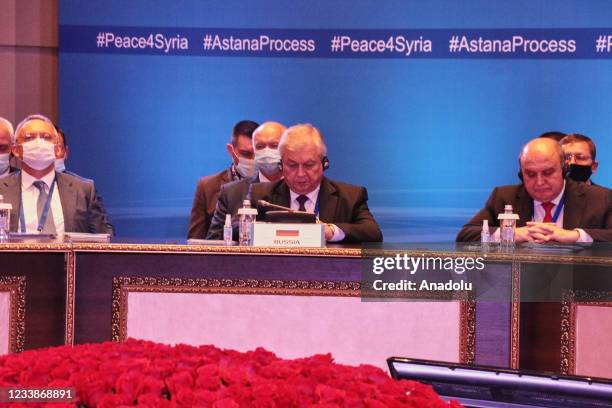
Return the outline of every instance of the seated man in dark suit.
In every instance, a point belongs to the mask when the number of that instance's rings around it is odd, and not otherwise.
[[[456,239],[461,242],[479,241],[483,219],[488,221],[489,225],[500,226],[497,217],[499,213],[503,213],[505,204],[511,204],[515,213],[519,215],[515,236],[516,242],[591,242],[595,241],[606,242],[612,241],[612,190],[577,182],[564,178],[564,156],[560,144],[552,139],[538,138],[527,143],[519,156],[520,172],[523,184],[498,187],[494,189],[485,206],[461,229]],[[494,240],[499,241],[499,228],[493,235]]]
[[[234,126],[230,142],[225,146],[232,161],[231,166],[217,173],[200,178],[197,183],[189,223],[188,238],[202,239],[206,237],[217,202],[221,186],[227,183],[245,178],[252,178],[255,173],[255,162],[253,158],[252,137],[253,131],[258,127],[258,123],[248,120],[244,120],[239,122]]]
[[[365,188],[330,180],[323,176],[324,169],[328,167],[327,149],[321,136],[317,129],[309,124],[292,126],[284,132],[279,143],[279,150],[281,154],[283,179],[275,182],[253,184],[249,194],[253,204],[261,200],[298,210],[314,212],[325,225],[325,239],[330,242],[382,242],[382,232],[369,210],[367,203],[367,192]],[[236,191],[236,196],[228,199],[230,213],[235,214],[245,196],[240,191]],[[260,207],[258,219],[265,219],[266,209]]]
[[[55,161],[59,152],[58,145],[59,138],[54,125],[49,119],[41,115],[31,115],[19,124],[13,137],[13,154],[22,161],[22,170],[11,174],[0,181],[0,194],[4,196],[4,200],[11,203],[15,216],[11,217],[10,230],[31,233],[41,232],[60,235],[66,232],[113,233],[112,227],[108,222],[105,211],[97,196],[94,183],[71,175],[55,171]]]
[[[220,192],[207,236],[208,239],[222,239],[226,214],[235,214],[238,208],[242,205],[242,201],[229,203],[230,198],[241,198],[245,197],[252,183],[275,181],[280,180],[282,176],[280,165],[280,154],[278,151],[278,146],[282,135],[286,128],[285,126],[277,122],[268,121],[262,124],[253,132],[252,141],[257,171],[255,176],[237,181],[228,183],[222,186]],[[237,225],[239,219],[235,218],[233,221]]]

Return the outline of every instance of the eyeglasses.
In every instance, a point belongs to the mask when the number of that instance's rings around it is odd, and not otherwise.
[[[564,154],[565,161],[569,161],[568,162],[572,161],[572,159],[577,162],[582,162],[591,160],[591,156],[586,156],[582,154],[578,153],[566,153],[568,154]]]

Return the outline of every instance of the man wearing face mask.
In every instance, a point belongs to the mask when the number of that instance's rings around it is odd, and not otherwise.
[[[13,133],[13,127],[10,121],[0,116],[0,179],[1,179],[7,176],[11,173],[18,170],[10,165],[11,150]]]
[[[325,239],[330,242],[354,243],[371,242],[381,242],[384,237],[367,204],[368,198],[366,188],[331,180],[323,176],[323,172],[329,165],[327,158],[327,148],[318,130],[310,124],[299,124],[286,129],[279,142],[279,150],[282,160],[282,178],[274,182],[253,184],[250,197],[252,203],[257,203],[261,200],[297,210],[315,213],[325,225]],[[258,219],[265,219],[266,208],[258,208],[259,212]],[[234,236],[237,236],[237,229],[234,225]]]
[[[207,239],[223,239],[223,227],[225,222],[225,218],[228,213],[233,215],[233,223],[239,223],[235,214],[245,198],[252,183],[277,181],[283,176],[279,166],[281,159],[278,149],[278,145],[281,137],[286,128],[285,126],[277,122],[268,121],[259,126],[253,133],[252,141],[257,171],[254,177],[227,184],[222,186],[209,230],[207,235]]]
[[[214,174],[200,178],[197,184],[192,207],[189,225],[188,238],[202,239],[206,237],[216,205],[221,186],[232,181],[253,178],[256,169],[252,144],[252,136],[255,129],[259,126],[255,121],[245,120],[239,122],[234,126],[230,143],[226,144],[227,151],[232,161],[231,167]]]
[[[59,137],[51,120],[41,115],[30,115],[19,124],[13,136],[13,154],[22,161],[22,170],[11,174],[0,181],[0,194],[12,205],[15,216],[11,218],[10,230],[15,232],[55,234],[61,235],[65,232],[103,233],[113,233],[112,227],[109,223],[104,209],[98,197],[93,183],[71,175],[55,171],[55,161],[59,152],[58,143]]]
[[[596,147],[594,143],[589,137],[579,134],[569,134],[560,141],[565,158],[565,162],[569,167],[569,177],[575,181],[584,182],[590,185],[594,185],[591,178],[598,168],[598,163],[596,160]]]

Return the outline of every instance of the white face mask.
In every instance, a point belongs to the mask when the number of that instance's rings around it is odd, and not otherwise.
[[[38,170],[43,170],[53,164],[56,158],[55,155],[55,146],[53,143],[37,138],[36,139],[22,144],[23,150],[23,161],[32,168]]]
[[[65,158],[57,158],[59,159],[55,159],[55,168],[56,172],[64,172],[66,168],[65,167]]]
[[[259,169],[266,173],[275,173],[279,171],[279,164],[281,160],[281,156],[278,149],[274,149],[267,147],[260,150],[255,150],[255,161]]]
[[[8,153],[3,153],[5,154],[0,154],[0,174],[1,174],[8,170],[10,166],[10,154]]]
[[[240,157],[238,157],[238,164],[235,166],[237,171],[242,177],[246,178],[250,178],[254,176],[255,172],[255,162],[253,159],[249,159]]]

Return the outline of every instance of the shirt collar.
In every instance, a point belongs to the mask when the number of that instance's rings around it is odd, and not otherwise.
[[[261,171],[259,171],[258,178],[259,178],[259,182],[270,182],[270,180],[266,177],[265,176]]]
[[[38,179],[34,177],[28,173],[22,170],[21,179],[22,177],[22,189],[27,189],[31,187],[36,180],[41,180],[46,184],[48,191],[55,177],[55,170],[52,170],[44,176],[42,178]]]
[[[316,204],[320,188],[320,184],[319,184],[316,189],[309,193],[305,194],[309,199],[311,201]],[[294,192],[294,191],[290,190],[290,198],[291,202],[295,201],[297,197],[301,195]]]
[[[566,182],[564,181],[563,187],[561,191],[557,197],[549,201],[552,203],[556,206],[558,205],[562,197],[563,197],[566,185]],[[541,206],[543,202],[539,201],[534,199],[535,206],[536,205],[537,205]]]

